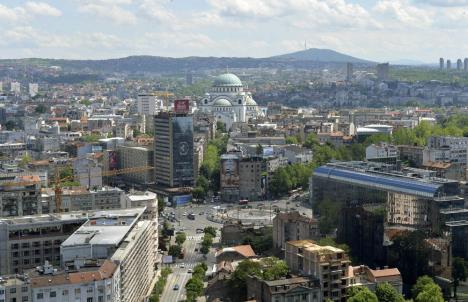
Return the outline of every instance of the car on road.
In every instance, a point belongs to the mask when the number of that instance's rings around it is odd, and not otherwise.
[[[204,212],[203,211],[198,214],[200,215],[204,215]]]
[[[186,216],[187,216],[187,212],[185,212],[181,215]]]
[[[173,288],[173,290],[179,290],[179,285],[177,284],[175,284]]]
[[[181,265],[180,263],[180,268],[185,268],[185,264],[183,262]]]
[[[197,228],[196,231],[197,234],[202,233],[204,233],[204,230],[203,229]]]
[[[188,269],[188,273],[192,273],[193,272],[192,269]]]
[[[302,206],[298,203],[297,202],[296,207],[300,207]]]

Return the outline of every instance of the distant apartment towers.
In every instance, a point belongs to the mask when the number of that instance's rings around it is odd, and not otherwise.
[[[468,58],[465,58],[463,62],[461,59],[457,59],[456,68],[459,72],[460,71],[463,69],[466,72],[468,72]],[[447,60],[445,64],[444,58],[440,58],[439,62],[439,66],[440,70],[445,70],[443,69],[451,70],[452,68],[452,63],[450,59]]]

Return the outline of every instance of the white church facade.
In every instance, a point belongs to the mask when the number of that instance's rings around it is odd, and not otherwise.
[[[244,90],[244,87],[240,79],[235,74],[226,73],[217,77],[214,81],[210,91],[206,93],[201,103],[200,109],[204,112],[210,112],[215,116],[216,120],[222,122],[226,127],[226,129],[230,129],[235,122],[248,122],[252,117],[252,119],[256,118],[262,114],[257,104],[253,99],[251,93]]]

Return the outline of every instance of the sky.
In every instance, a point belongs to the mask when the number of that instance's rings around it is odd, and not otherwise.
[[[437,64],[439,57],[455,59],[468,57],[468,0],[244,0],[40,0],[36,1],[0,0],[0,58],[20,58],[31,57],[77,59],[100,59],[124,57],[131,55],[151,55],[176,57],[195,56],[212,56],[265,57],[303,50],[306,44],[308,48],[327,48],[365,59],[382,62],[408,59]]]

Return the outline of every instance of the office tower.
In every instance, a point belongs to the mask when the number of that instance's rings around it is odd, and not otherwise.
[[[458,59],[457,62],[457,70],[460,71],[462,70],[462,66],[463,64],[461,59]]]
[[[447,64],[447,70],[450,70],[451,68],[451,60],[447,60],[446,66]]]
[[[441,70],[444,69],[445,64],[444,59],[445,58],[440,58],[439,61],[439,65]]]
[[[346,72],[346,81],[348,81],[348,82],[352,80],[353,74],[353,64],[351,63],[347,63]]]
[[[154,151],[155,182],[157,186],[167,187],[172,188],[189,187],[193,185],[194,176],[193,169],[193,116],[187,113],[162,112],[155,116],[154,121],[155,128]]]
[[[464,61],[464,70],[465,72],[468,71],[468,58],[465,58]]]
[[[30,97],[34,97],[38,94],[39,90],[39,87],[37,83],[29,83],[29,93]]]
[[[389,76],[389,63],[383,63],[377,65],[377,75],[379,80],[382,81],[388,80]]]

